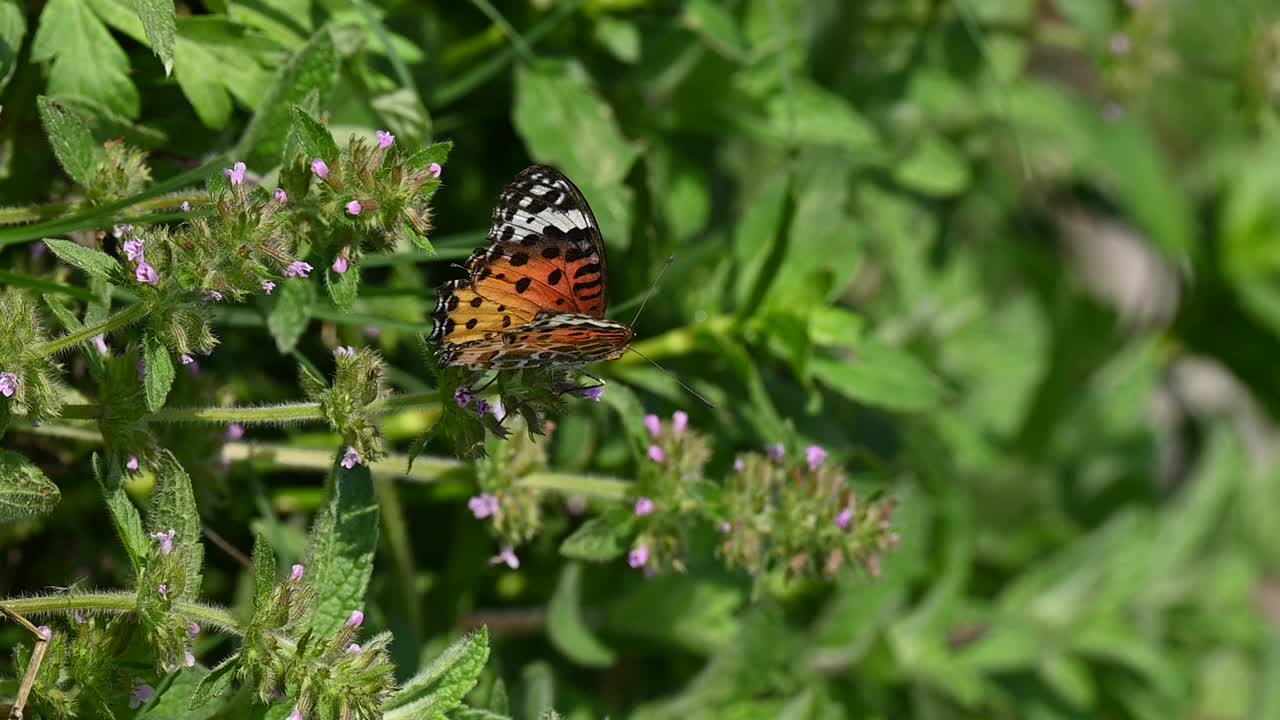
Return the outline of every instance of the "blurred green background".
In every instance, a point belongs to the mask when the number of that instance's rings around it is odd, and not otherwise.
[[[575,518],[550,496],[544,527],[516,572],[489,568],[492,542],[464,508],[470,486],[441,470],[436,482],[398,485],[409,546],[383,549],[372,589],[377,622],[393,630],[402,677],[443,645],[446,630],[488,622],[495,652],[479,694],[504,677],[518,718],[551,704],[571,718],[1280,718],[1280,490],[1272,416],[1280,409],[1280,8],[1263,0],[859,0],[397,2],[282,0],[179,2],[179,43],[170,79],[115,0],[0,1],[0,195],[7,205],[57,201],[68,191],[34,113],[38,93],[73,99],[98,121],[96,131],[149,149],[156,177],[167,177],[233,145],[276,67],[328,22],[342,57],[338,89],[323,101],[336,137],[388,127],[405,143],[455,142],[435,204],[437,259],[405,254],[368,271],[354,319],[319,313],[296,353],[318,358],[342,342],[380,346],[399,390],[423,387],[417,332],[428,330],[435,287],[483,236],[497,191],[530,161],[556,164],[581,186],[605,231],[616,319],[627,320],[669,253],[678,257],[638,324],[639,347],[717,404],[712,412],[633,355],[601,368],[615,401],[572,408],[548,446],[553,469],[634,476],[619,409],[686,410],[716,445],[711,478],[729,473],[734,453],[777,441],[821,443],[863,483],[898,496],[900,546],[882,559],[882,575],[781,589],[726,572],[704,546],[690,549],[689,574],[645,580],[619,563],[570,569],[555,549]],[[86,463],[92,444],[12,430],[3,443],[34,458],[61,487],[65,500],[48,519],[0,527],[0,596],[74,584],[120,586],[126,572]],[[299,553],[321,476],[298,468],[238,464],[223,476],[210,430],[184,426],[163,430],[199,484],[205,525],[231,546],[247,551],[255,528],[270,533],[282,553]],[[227,311],[218,329],[223,344],[198,375],[180,378],[172,404],[254,403],[298,398],[294,357],[278,355],[256,315]],[[233,604],[245,588],[234,556],[210,548],[206,595]],[[390,418],[383,430],[401,450],[432,418],[415,412]],[[281,428],[254,437],[298,448],[330,448],[332,437]],[[3,250],[4,268],[72,275],[16,245]],[[40,42],[54,12],[84,37],[75,48]],[[563,632],[568,611],[580,613],[604,650]],[[69,363],[69,383],[83,382],[85,368]],[[4,625],[0,645],[22,637]]]

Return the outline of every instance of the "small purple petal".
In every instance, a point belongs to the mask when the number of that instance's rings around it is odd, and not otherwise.
[[[676,435],[680,435],[687,429],[688,423],[688,416],[686,412],[682,411],[676,411],[673,415],[673,431]]]
[[[289,199],[287,192],[282,188],[279,187],[274,190],[273,195],[275,201],[282,205],[287,204]]]
[[[303,579],[305,572],[305,566],[301,564],[294,564],[291,569],[290,580],[295,582],[300,581]]]
[[[362,458],[358,451],[353,447],[348,446],[340,464],[346,469],[350,469],[363,462]]]
[[[307,278],[309,272],[313,270],[312,266],[308,263],[301,261],[294,261],[288,265],[284,273],[286,278],[291,278],[298,277]]]
[[[439,163],[432,162],[428,168],[428,172],[433,178],[437,178],[441,177],[442,172],[442,168]]]
[[[262,288],[266,295],[271,295],[276,286],[275,282],[267,281],[262,284]]]
[[[810,471],[816,471],[825,461],[827,457],[827,452],[819,446],[815,445],[811,445],[806,448],[806,458]]]
[[[236,186],[241,185],[244,181],[247,168],[244,162],[235,162],[232,168],[223,170],[224,175],[229,179],[231,185]]]
[[[498,498],[491,494],[486,493],[471,497],[468,502],[468,506],[476,519],[483,519],[495,515],[499,512],[500,507]]]
[[[350,346],[340,346],[334,350],[335,357],[340,358],[352,358],[355,354],[354,348]]]
[[[51,640],[52,632],[48,625],[42,625],[37,628],[46,641]]]
[[[220,292],[216,291],[210,291],[207,296],[207,299],[212,302],[219,302],[223,300],[223,296]]]
[[[112,234],[114,238],[119,239],[133,232],[134,228],[131,224],[121,224],[113,227]]]
[[[131,709],[137,709],[151,700],[155,694],[154,688],[146,684],[141,684],[133,690],[130,698],[129,705]]]
[[[94,344],[100,355],[104,356],[108,355],[109,351],[105,336],[101,335],[96,335],[93,340]]]
[[[745,460],[740,457],[735,459],[733,467],[734,467],[735,472],[740,473],[744,472],[745,468]]]
[[[322,179],[327,178],[329,174],[329,168],[323,159],[315,158],[311,163],[310,168],[315,175]]]
[[[201,631],[199,624],[194,622],[190,622],[187,628],[187,632],[189,636],[193,638],[198,636]]]
[[[504,546],[498,555],[490,559],[490,564],[505,564],[511,569],[517,569],[521,566],[519,559],[515,554],[511,546]]]
[[[157,540],[160,546],[161,556],[168,556],[173,550],[173,541],[177,531],[170,529],[166,532],[163,531],[150,534],[151,538]]]
[[[233,441],[241,439],[245,433],[243,426],[238,423],[231,423],[224,433],[224,439],[228,441]]]
[[[122,246],[126,256],[129,261],[140,261],[144,259],[145,244],[143,240],[139,239],[125,241]]]
[[[654,502],[649,497],[641,497],[636,500],[634,507],[634,511],[637,516],[647,516],[653,513],[655,506]]]
[[[376,132],[378,147],[384,149],[388,148],[394,144],[395,140],[395,136],[389,132],[384,130],[377,130]]]
[[[191,212],[192,207],[189,201],[183,201],[180,205],[180,210],[184,212]]]
[[[353,610],[346,624],[348,626],[357,628],[362,626],[365,616],[363,612],[359,610]]]
[[[853,513],[851,509],[845,507],[837,516],[834,523],[842,530],[848,530],[853,518]]]
[[[1118,56],[1122,56],[1128,54],[1132,46],[1131,40],[1127,34],[1119,32],[1114,34],[1110,37],[1109,44],[1109,48],[1112,54]]]
[[[13,397],[16,393],[19,386],[17,376],[11,372],[0,372],[0,395],[7,397]]]
[[[652,461],[659,464],[664,464],[666,461],[666,456],[662,448],[657,445],[652,445],[648,448],[647,455]]]
[[[76,609],[73,614],[76,624],[85,624],[86,618],[84,611],[81,609]]]
[[[332,265],[332,270],[338,274],[345,274],[349,267],[349,262],[347,258],[339,254],[335,259]]]
[[[191,668],[195,666],[196,662],[196,658],[194,656],[189,650],[184,653],[184,663],[187,668]]]
[[[168,600],[168,588],[167,584],[160,584],[157,588],[158,594],[164,599]]]
[[[285,720],[304,720],[304,716],[299,707],[294,706],[290,714]]]
[[[347,648],[346,652],[350,654],[358,654],[362,653],[362,647],[355,643],[351,643]]]
[[[358,200],[352,200],[345,206],[347,213],[353,216],[359,216],[364,208]]]
[[[137,472],[139,469],[139,462],[137,456],[130,456],[126,464],[126,468],[131,472]]]
[[[154,286],[158,284],[158,275],[154,268],[143,260],[140,260],[135,270],[135,278],[141,283]]]
[[[475,410],[478,415],[483,416],[489,413],[490,409],[489,403],[484,398],[477,398],[475,401]]]
[[[456,389],[453,397],[456,404],[461,408],[466,408],[472,402],[473,396],[470,389],[461,387]]]
[[[630,552],[628,556],[628,564],[633,568],[640,568],[646,566],[650,557],[650,553],[649,548],[645,545],[641,545]]]
[[[767,445],[766,452],[769,458],[775,462],[780,461],[785,457],[785,449],[783,445],[779,443],[775,443],[768,446]]]
[[[592,387],[581,391],[580,394],[583,398],[597,402],[600,402],[604,393],[604,388],[602,387]]]
[[[661,433],[661,422],[657,416],[652,414],[646,414],[643,421],[646,428],[652,437],[657,438]]]
[[[183,365],[189,365],[196,361],[193,357],[187,354],[180,355],[180,360]]]

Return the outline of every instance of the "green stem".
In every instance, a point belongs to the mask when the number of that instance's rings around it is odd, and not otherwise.
[[[632,483],[614,478],[562,473],[546,472],[527,475],[518,481],[521,486],[556,492],[566,496],[583,495],[604,500],[621,501],[627,497]]]
[[[36,616],[61,613],[70,614],[77,610],[121,615],[137,612],[137,594],[126,592],[105,592],[101,593],[62,593],[54,595],[34,596],[9,599],[2,601],[6,608],[23,616]],[[204,627],[214,628],[236,635],[244,634],[238,621],[222,608],[197,602],[173,601],[172,609],[187,619],[195,621]]]
[[[128,307],[104,321],[95,325],[88,326],[57,339],[45,343],[36,347],[35,351],[42,356],[49,356],[57,354],[82,342],[87,341],[98,335],[103,335],[142,319],[147,311],[147,307],[140,303]]]
[[[735,319],[727,315],[719,315],[696,324],[674,329],[655,337],[635,343],[633,346],[640,354],[635,353],[625,354],[614,362],[621,367],[647,362],[642,355],[654,360],[687,355],[699,346],[699,336],[704,335],[720,336],[732,333],[736,325]]]
[[[153,422],[195,422],[252,424],[257,423],[282,423],[316,421],[324,421],[325,417],[319,404],[314,402],[306,402],[257,407],[174,407],[161,409],[146,419]]]

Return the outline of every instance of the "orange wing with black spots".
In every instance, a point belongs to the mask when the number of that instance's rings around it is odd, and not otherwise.
[[[444,284],[439,290],[432,341],[439,345],[441,364],[481,368],[520,367],[586,363],[618,356],[630,341],[631,331],[625,326],[603,318],[607,307],[607,265],[602,239],[594,215],[578,188],[560,172],[547,166],[533,166],[523,171],[500,193],[489,235],[491,245],[475,251],[465,265],[469,278]]]

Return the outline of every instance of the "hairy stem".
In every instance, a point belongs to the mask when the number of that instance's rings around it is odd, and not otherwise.
[[[27,616],[57,614],[71,615],[76,610],[113,614],[126,614],[137,612],[137,595],[129,592],[105,592],[101,593],[68,593],[7,599],[2,602],[8,610]],[[238,621],[225,609],[201,603],[185,601],[174,601],[171,608],[184,617],[197,622],[202,626],[214,628],[236,635],[244,634]]]
[[[147,307],[141,303],[129,306],[100,323],[86,327],[57,339],[49,341],[36,347],[35,351],[42,356],[48,356],[57,354],[82,342],[87,341],[98,335],[103,335],[133,323],[141,319],[146,315]]]

